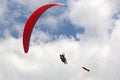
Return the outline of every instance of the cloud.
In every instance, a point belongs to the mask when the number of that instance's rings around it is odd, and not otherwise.
[[[81,26],[85,28],[85,31],[84,38],[91,38],[89,37],[96,38],[104,38],[108,36],[108,29],[111,28],[112,20],[113,19],[111,19],[114,13],[114,4],[115,4],[113,0],[107,1],[109,0],[88,0],[90,1],[86,0],[80,0],[76,1],[73,1],[69,2],[70,7],[70,11],[69,16],[72,23],[78,27],[82,27]]]
[[[45,26],[48,26],[53,29],[57,29],[58,24],[58,20],[56,20],[56,17],[48,17],[44,22],[44,24],[48,24]]]
[[[55,41],[47,43],[41,42],[42,43],[35,42],[31,39],[31,43],[35,43],[30,46],[30,49],[28,55],[23,52],[22,42],[22,38],[18,39],[9,36],[6,39],[1,39],[0,48],[1,48],[0,52],[2,57],[0,58],[0,62],[2,62],[0,68],[1,69],[0,73],[2,74],[1,77],[2,78],[5,80],[10,79],[16,80],[16,79],[20,80],[19,79],[27,80],[25,79],[34,79],[38,80],[41,79],[46,80],[51,79],[56,80],[54,79],[63,80],[70,80],[72,79],[79,80],[79,78],[84,79],[94,79],[92,80],[99,79],[97,80],[102,79],[104,80],[104,77],[102,77],[102,73],[104,72],[104,67],[108,64],[104,64],[106,63],[106,55],[109,48],[106,44],[98,44],[100,43],[92,44],[83,44],[73,39],[62,37],[59,39]],[[65,65],[60,61],[59,56],[62,52],[65,52],[68,62],[68,63],[69,64]],[[81,66],[86,66],[90,68],[90,73],[88,73],[81,68]],[[6,45],[10,44],[9,45],[9,46]]]
[[[0,25],[3,27],[0,27],[0,28],[2,31],[0,33],[1,36],[5,31],[7,29],[8,29],[13,32],[14,31],[15,32],[22,30],[21,31],[21,32],[23,31],[23,27],[28,17],[30,16],[31,12],[32,12],[38,8],[39,7],[43,5],[44,4],[50,3],[51,2],[55,2],[52,0],[47,1],[41,0],[42,1],[36,0],[37,1],[30,0],[29,2],[24,0],[23,2],[23,0],[19,1],[13,0],[9,1],[5,0],[0,2],[1,5],[0,5],[2,9],[0,9],[1,13],[0,14],[1,19],[0,20]],[[58,24],[53,19],[55,18],[53,17],[49,18],[53,20],[51,21],[57,24],[56,25]],[[17,25],[19,25],[21,26],[13,27]],[[45,22],[41,20],[41,23]],[[50,24],[49,22],[48,24]],[[17,30],[19,29],[21,30]],[[15,33],[11,33],[13,34]],[[17,34],[19,35],[19,33]],[[52,10],[51,11],[52,13]]]
[[[112,35],[111,39],[109,43],[109,48],[108,53],[106,59],[106,65],[104,69],[105,69],[105,73],[104,74],[105,79],[110,79],[110,80],[114,79],[118,80],[120,77],[118,75],[120,74],[119,69],[120,65],[118,61],[119,61],[119,57],[120,55],[119,54],[120,50],[119,49],[120,45],[119,41],[120,39],[119,35],[120,27],[119,29],[120,25],[119,22],[120,24],[120,20],[115,20],[115,26],[113,27],[115,27],[113,31],[112,30]],[[109,76],[105,77],[107,76],[105,74],[109,74]]]
[[[44,4],[45,4],[56,1],[57,0],[32,0],[26,1],[28,0],[23,0],[17,1],[19,0],[12,0],[15,1],[20,4],[25,6],[32,11],[36,9],[34,8],[38,8],[38,7],[43,5]]]
[[[120,28],[120,20],[118,19],[119,20],[115,20],[115,29],[113,30],[111,39],[114,40],[120,40],[119,34],[120,30],[119,32]]]
[[[6,8],[6,0],[1,0],[0,7],[0,16],[3,16],[4,12],[5,14]]]
[[[10,37],[7,37],[9,38],[0,41],[0,45],[1,51],[0,49],[0,54],[2,57],[0,59],[1,64],[0,65],[0,69],[1,79],[7,80],[8,79],[12,79],[14,80],[19,79],[17,80],[24,79],[22,80],[31,79],[31,80],[34,79],[38,80],[41,79],[46,80],[51,79],[56,80],[54,79],[62,80],[60,79],[67,80],[65,79],[69,80],[71,75],[72,78],[73,73],[72,75],[73,71],[71,69],[72,67],[68,65],[68,68],[66,64],[66,66],[60,61],[59,56],[59,55],[63,49],[67,50],[72,48],[75,49],[78,45],[77,43],[72,40],[69,39],[65,40],[60,40],[55,42],[49,43],[43,43],[39,45],[37,44],[32,45],[30,48],[29,54],[24,54],[23,51],[22,45],[21,40],[22,42],[21,38],[19,39],[14,38]],[[66,47],[62,44],[69,44]],[[9,45],[9,46],[6,45],[10,44]],[[52,67],[49,67],[50,66]]]

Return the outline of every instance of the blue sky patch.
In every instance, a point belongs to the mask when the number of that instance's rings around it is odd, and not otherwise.
[[[71,21],[66,21],[65,19],[64,23],[59,24],[59,27],[55,30],[53,30],[49,27],[41,26],[40,29],[46,32],[48,32],[52,35],[58,35],[56,36],[64,35],[68,37],[73,36],[75,39],[76,37],[77,32],[78,33],[83,34],[85,29],[83,27],[77,28],[76,29],[74,25],[69,22]]]

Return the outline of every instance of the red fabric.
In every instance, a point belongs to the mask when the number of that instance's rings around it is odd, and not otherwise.
[[[34,11],[27,21],[24,29],[23,36],[23,42],[24,52],[27,53],[29,49],[29,46],[31,34],[35,24],[41,15],[49,8],[53,6],[64,6],[64,4],[58,3],[50,3],[52,4],[48,4],[44,5],[36,10],[37,11]]]

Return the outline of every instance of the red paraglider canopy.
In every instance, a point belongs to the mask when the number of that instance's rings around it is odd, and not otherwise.
[[[52,3],[44,5],[33,12],[27,21],[25,25],[24,31],[23,34],[23,42],[24,52],[27,53],[29,49],[29,46],[31,34],[35,24],[41,15],[48,9],[53,6],[66,6],[64,4],[58,3]]]

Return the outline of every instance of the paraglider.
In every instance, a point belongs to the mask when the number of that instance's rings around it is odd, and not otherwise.
[[[83,69],[89,72],[90,70],[88,68],[84,67],[82,67]]]
[[[41,15],[48,9],[54,6],[67,6],[61,3],[54,3],[56,2],[44,5],[33,12],[32,14],[27,21],[25,25],[25,27],[23,33],[23,42],[24,52],[27,53],[29,49],[29,46],[31,34],[35,24]]]
[[[60,58],[63,63],[66,64],[67,64],[67,60],[64,53],[62,54],[60,54]],[[87,68],[82,66],[82,69],[86,70],[88,72],[91,70]],[[79,68],[79,66],[72,63],[72,65],[73,65]]]
[[[60,54],[60,58],[63,63],[66,64],[67,64],[67,58],[66,60],[65,54]]]

